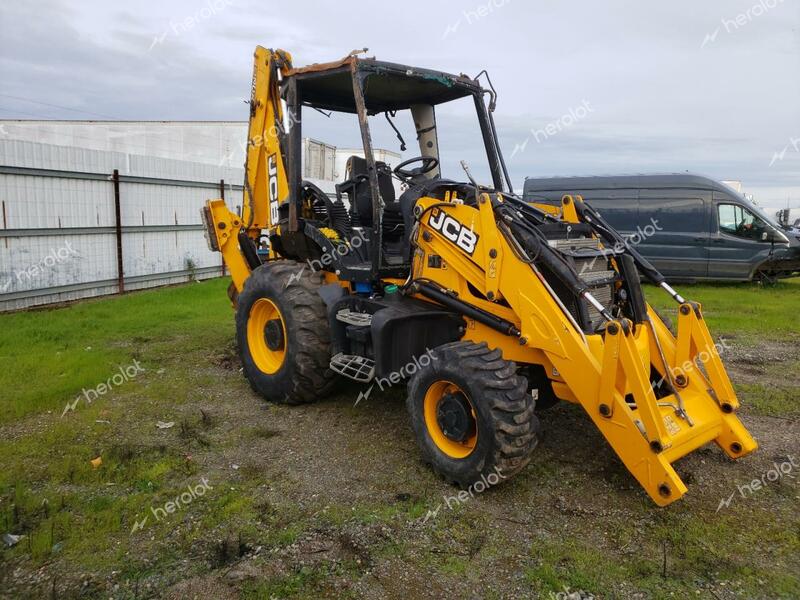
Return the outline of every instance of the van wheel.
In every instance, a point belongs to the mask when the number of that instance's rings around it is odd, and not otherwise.
[[[777,284],[779,280],[781,274],[778,272],[770,272],[763,270],[758,270],[754,276],[754,281],[762,284],[771,286]]]

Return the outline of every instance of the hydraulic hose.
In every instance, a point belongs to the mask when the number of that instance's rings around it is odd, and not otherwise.
[[[626,240],[593,208],[584,202],[576,202],[575,206],[579,216],[593,227],[607,243],[625,247],[636,263],[639,268],[651,282],[665,290],[676,302],[683,304],[686,300],[666,283],[665,277],[635,248],[628,244]]]
[[[538,256],[539,260],[569,289],[575,294],[590,303],[603,317],[607,321],[613,320],[613,316],[607,310],[591,293],[588,287],[578,275],[573,268],[562,256],[552,249],[539,230],[516,218],[500,204],[498,208],[502,218],[507,224],[512,234],[523,249],[530,254]]]
[[[421,294],[478,322],[506,335],[520,337],[520,331],[513,323],[480,309],[446,293],[426,282],[418,280],[415,280],[412,284]]]

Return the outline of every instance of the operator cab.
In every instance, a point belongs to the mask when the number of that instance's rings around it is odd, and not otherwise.
[[[356,114],[363,147],[363,156],[349,156],[341,183],[336,184],[336,198],[330,198],[310,182],[302,181],[299,168],[288,170],[290,198],[279,207],[281,254],[301,260],[317,259],[338,244],[347,244],[352,250],[337,256],[335,266],[343,280],[369,282],[388,277],[407,277],[411,264],[410,237],[414,223],[413,208],[421,196],[444,198],[454,192],[468,203],[475,198],[475,185],[443,178],[436,115],[438,105],[462,99],[472,99],[477,116],[493,189],[500,191],[511,188],[500,153],[490,112],[484,101],[484,95],[491,95],[490,109],[494,103],[494,92],[483,89],[477,79],[352,56],[338,62],[293,69],[281,82],[281,94],[286,104],[285,115],[291,125],[282,136],[292,163],[297,164],[302,137],[302,109],[308,107],[319,111]],[[376,160],[373,150],[370,118],[384,116],[405,148],[403,137],[392,119],[400,114],[411,125],[419,147],[419,155],[402,161],[392,168],[384,161]],[[363,242],[357,252],[349,242],[357,235]]]

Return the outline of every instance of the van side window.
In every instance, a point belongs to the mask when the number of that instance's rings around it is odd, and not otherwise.
[[[757,240],[761,240],[763,235],[767,230],[767,226],[764,221],[740,205],[732,204],[718,204],[719,225],[720,231],[727,234],[747,239]]]
[[[636,197],[632,197],[624,192],[619,193],[604,190],[596,194],[590,193],[584,196],[584,200],[597,210],[615,228],[623,232],[635,232],[639,224],[639,203]]]
[[[658,231],[674,232],[707,233],[709,229],[707,211],[702,192],[697,192],[693,190],[641,190],[640,195],[640,204],[639,225],[643,227],[651,223],[658,226]]]

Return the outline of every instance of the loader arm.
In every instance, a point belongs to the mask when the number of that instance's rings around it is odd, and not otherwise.
[[[489,331],[486,326],[471,320],[466,337],[489,339],[502,349],[504,357],[521,363],[544,364],[559,398],[580,404],[631,473],[656,503],[663,506],[677,500],[688,490],[672,466],[673,462],[712,440],[731,458],[738,458],[751,452],[758,446],[734,413],[739,404],[698,305],[681,299],[676,338],[649,306],[640,322],[618,317],[609,318],[599,333],[582,332],[534,263],[525,260],[511,238],[503,233],[504,221],[494,213],[499,201],[485,193],[476,207],[424,198],[420,200],[420,226],[416,242],[419,254],[415,276],[423,293],[432,283],[446,294],[506,319],[515,326],[504,335]],[[448,217],[470,229],[477,242],[471,255],[446,235],[449,230],[435,226]],[[580,198],[564,198],[563,218],[580,223]],[[652,373],[674,385],[669,392],[656,397]],[[448,269],[429,268],[427,257],[439,256]]]
[[[279,87],[280,77],[291,70],[291,55],[283,50],[270,50],[259,46],[255,49],[245,166],[245,177],[241,215],[231,212],[222,199],[208,200],[202,214],[210,247],[222,253],[237,292],[241,291],[252,270],[260,263],[256,250],[260,236],[273,234],[279,226],[281,206],[286,204],[290,196],[283,149],[286,129]]]

